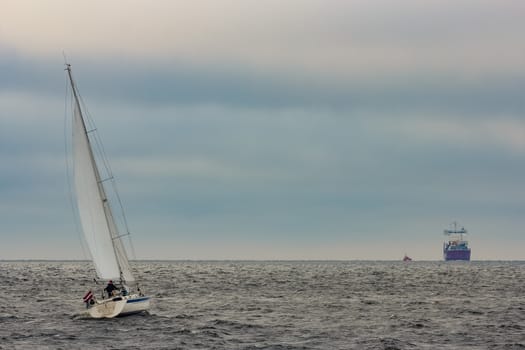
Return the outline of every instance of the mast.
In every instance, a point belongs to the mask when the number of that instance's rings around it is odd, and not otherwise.
[[[466,234],[467,234],[467,230],[463,227],[459,230],[457,228],[457,223],[455,220],[453,223],[453,229],[451,230],[444,230],[444,234],[449,236],[452,234],[459,234],[460,236],[460,241],[463,241],[463,235]]]
[[[91,141],[88,135],[90,131],[88,131],[86,125],[80,104],[77,88],[72,77],[71,66],[70,64],[66,63],[66,68],[75,102],[75,107],[79,114],[79,118],[81,122],[82,128],[88,147],[87,147],[92,166],[92,168],[96,181],[99,197],[101,201],[105,219],[105,223],[109,232],[111,244],[119,272],[121,283],[125,283],[123,268],[121,260],[124,260],[127,264],[127,257],[121,242],[119,240],[117,249],[117,242],[120,238],[119,232],[114,220],[107,196],[104,188],[102,179],[93,153]],[[127,271],[129,271],[129,267],[127,267]]]

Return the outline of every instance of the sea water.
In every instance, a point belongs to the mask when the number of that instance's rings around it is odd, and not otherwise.
[[[266,262],[219,261],[133,262],[144,291],[153,297],[150,313],[119,318],[98,320],[85,318],[82,299],[87,290],[95,287],[97,295],[104,285],[95,285],[93,278],[95,273],[90,262],[22,262],[2,261],[0,265],[0,349],[441,349],[525,349],[525,262],[322,262],[318,261]]]

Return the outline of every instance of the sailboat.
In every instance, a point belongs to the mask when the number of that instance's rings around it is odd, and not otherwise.
[[[84,111],[81,107],[80,96],[72,76],[71,65],[66,62],[66,68],[69,79],[73,100],[72,133],[74,186],[81,226],[99,280],[110,282],[115,287],[107,288],[108,293],[103,293],[99,300],[91,290],[85,294],[83,299],[88,313],[92,318],[109,318],[143,312],[148,310],[150,306],[150,297],[144,295],[133,275],[122,238],[130,233],[120,234],[107,193],[105,186],[107,180],[113,181],[112,177],[108,179],[102,179],[93,148],[92,131],[87,129]],[[135,289],[130,288],[131,283],[135,283]]]

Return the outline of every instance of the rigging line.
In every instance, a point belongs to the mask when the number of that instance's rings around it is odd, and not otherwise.
[[[117,184],[113,176],[110,182],[111,182],[116,199],[117,200],[120,211],[121,221],[124,226],[124,227],[126,234],[125,234],[121,236],[127,235],[128,237],[128,243],[131,251],[132,257],[132,259],[136,260],[136,254],[133,242],[128,223],[123,204],[122,200],[117,187]]]
[[[136,260],[136,254],[132,238],[131,232],[130,232],[126,216],[120,196],[116,187],[116,183],[113,179],[111,182],[113,186],[115,194],[117,194],[115,196],[119,204],[120,210],[121,220],[124,227],[126,234],[122,234],[118,237],[128,236],[128,242],[131,252],[132,256],[131,256],[133,260]]]
[[[110,177],[108,178],[102,179],[97,182],[99,183],[103,183],[107,181],[111,181],[115,178],[111,177]]]
[[[133,260],[137,260],[137,258],[135,248],[132,239],[131,234],[128,234],[128,237],[129,245],[131,249],[132,258]]]
[[[121,214],[124,227],[128,235],[129,244],[132,251],[133,259],[136,259],[135,249],[131,238],[131,235],[127,219],[122,201],[118,190],[117,187],[116,180],[112,179],[111,183],[113,187],[120,209]]]
[[[95,150],[99,159],[101,160],[104,167],[109,176],[112,176],[112,172],[106,152],[100,136],[98,134],[96,124],[90,113],[88,108],[80,94],[77,94],[82,105],[83,111],[84,109],[84,114],[91,129],[86,133],[94,135],[90,138],[95,142]]]
[[[65,160],[66,179],[68,190],[68,194],[70,205],[72,211],[75,230],[80,241],[84,260],[88,258],[84,241],[82,237],[78,215],[77,207],[73,198],[73,192],[71,180],[72,175],[70,170],[72,167],[71,163],[70,151],[68,146],[69,142],[68,133],[69,128],[68,127],[68,109],[68,97],[70,92],[68,88],[69,87],[68,78],[66,75],[65,80],[64,117],[64,144]]]
[[[121,234],[117,236],[113,237],[112,236],[112,240],[116,240],[122,237],[130,235],[129,231],[128,233]]]

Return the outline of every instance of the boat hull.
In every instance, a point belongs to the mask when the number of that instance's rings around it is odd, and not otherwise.
[[[470,261],[471,253],[470,249],[466,249],[468,250],[444,250],[444,260],[447,261]]]
[[[146,311],[150,308],[150,298],[148,297],[138,297],[140,298],[127,300],[126,304],[121,312],[118,316],[125,316],[129,315]]]
[[[89,315],[94,318],[109,318],[125,316],[147,311],[150,306],[150,298],[145,296],[132,295],[130,296],[120,296],[109,299],[98,301],[88,309]]]

